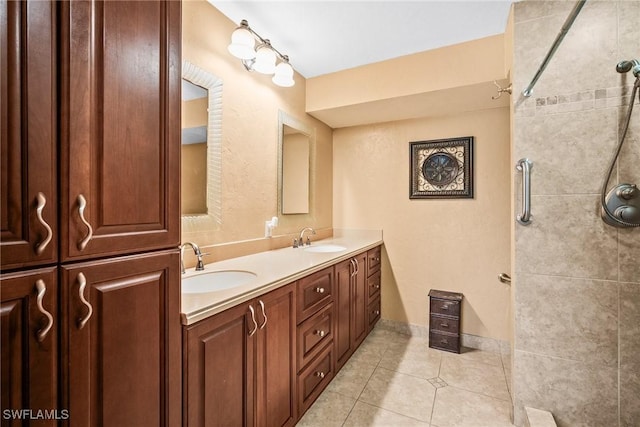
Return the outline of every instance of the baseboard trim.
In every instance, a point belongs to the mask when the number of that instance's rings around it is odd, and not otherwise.
[[[510,343],[506,341],[469,334],[461,333],[461,340],[462,346],[482,350],[498,353],[505,354],[510,354]],[[392,331],[406,335],[427,338],[429,337],[429,327],[397,321],[386,319],[380,319],[378,326],[379,328]]]

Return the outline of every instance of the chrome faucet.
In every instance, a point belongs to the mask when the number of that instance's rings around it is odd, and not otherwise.
[[[186,271],[184,265],[184,248],[189,245],[194,251],[195,256],[197,257],[197,261],[195,269],[196,271],[200,271],[204,270],[203,256],[198,245],[192,242],[186,242],[180,246],[181,274],[185,274]]]
[[[299,242],[299,246],[304,246],[304,239],[303,241],[304,234],[306,231],[310,231],[313,236],[314,234],[315,236],[316,232],[313,228],[309,227],[305,227],[300,233]],[[308,236],[307,239],[307,245],[310,245],[310,241]]]

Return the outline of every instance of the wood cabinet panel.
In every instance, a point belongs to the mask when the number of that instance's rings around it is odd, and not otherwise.
[[[298,376],[298,399],[299,413],[302,414],[309,408],[332,379],[334,375],[333,346],[327,346],[322,353],[307,366]]]
[[[334,279],[333,277],[334,271],[333,267],[329,267],[303,278],[298,281],[298,288],[297,293],[298,297],[297,308],[297,319],[298,323],[303,321],[326,305],[328,303],[333,300],[333,285]]]
[[[180,287],[179,254],[178,250],[62,266],[62,311],[64,319],[63,338],[63,374],[68,380],[63,398],[63,406],[69,408],[71,416],[69,426],[127,425],[144,426],[175,425],[180,423]]]
[[[295,286],[291,284],[271,292],[258,299],[256,308],[261,307],[257,314],[259,329],[256,335],[257,347],[257,425],[266,427],[279,426],[291,426],[295,424],[296,418],[295,396],[296,378],[296,309]]]
[[[334,321],[334,309],[333,304],[329,304],[328,306],[308,319],[298,326],[297,331],[297,344],[298,348],[297,357],[297,361],[298,371],[306,365],[333,339]]]
[[[367,254],[363,253],[354,257],[356,264],[356,271],[353,277],[352,292],[352,303],[353,307],[352,314],[352,328],[353,349],[357,348],[367,336],[369,329],[367,319],[368,297],[367,285],[366,266]]]
[[[62,261],[151,250],[179,245],[180,209],[179,195],[180,151],[180,2],[168,1],[61,2],[62,41],[61,106],[61,217],[66,219],[61,223],[61,255]]]
[[[351,321],[353,308],[352,305],[352,282],[351,277],[353,265],[349,260],[347,260],[335,265],[335,282],[334,286],[335,292],[335,329],[334,338],[336,366],[336,372],[346,363],[352,352],[352,334]]]
[[[57,394],[58,333],[57,300],[57,268],[53,267],[25,272],[0,275],[0,338],[2,387],[1,396],[3,410],[39,409],[52,411],[58,409]],[[42,307],[52,316],[50,321],[38,308],[38,292],[42,295]],[[3,419],[3,425],[23,425],[23,421]],[[37,425],[53,426],[58,423],[54,420],[40,420]],[[38,290],[38,281],[41,286]]]
[[[56,101],[56,10],[54,2],[32,1],[11,1],[1,0],[0,5],[0,108],[0,263],[2,270],[54,263],[57,259],[57,210]],[[38,217],[37,208],[42,205],[41,211],[42,221]]]
[[[249,315],[249,303],[244,303],[185,329],[183,341],[183,374],[185,382],[183,397],[183,425],[191,427],[198,426],[254,426],[254,417],[255,373],[253,368],[255,363],[255,341],[249,338],[250,332],[255,330]]]

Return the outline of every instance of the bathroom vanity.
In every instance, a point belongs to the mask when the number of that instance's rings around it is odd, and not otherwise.
[[[256,278],[250,282],[234,288],[202,293],[183,293],[183,426],[250,425],[293,426],[311,405],[362,342],[380,317],[380,256],[381,234],[369,232],[355,237],[337,237],[328,242],[317,242],[305,248],[287,248],[209,264],[201,274],[218,271],[252,271]],[[197,274],[191,270],[186,276]],[[308,251],[315,247],[319,252]]]

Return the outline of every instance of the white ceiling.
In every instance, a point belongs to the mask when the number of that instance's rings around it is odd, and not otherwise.
[[[484,0],[468,1],[446,0],[435,1],[427,0],[402,1],[392,0],[347,1],[329,0],[249,1],[207,0],[234,22],[238,23],[245,18],[253,30],[270,41],[275,48],[290,57],[291,64],[299,73],[308,78],[431,49],[502,33],[505,31],[511,0]]]

